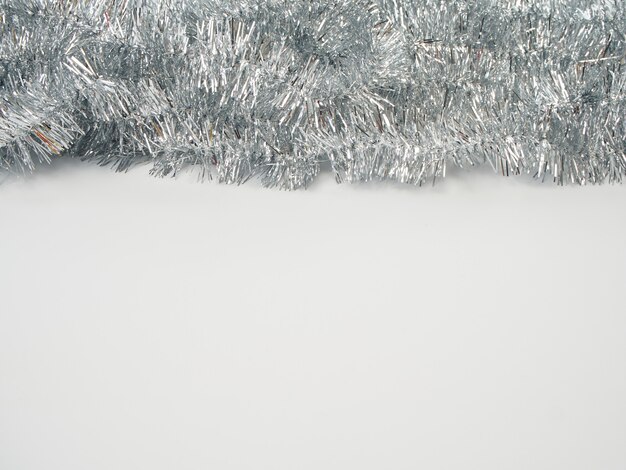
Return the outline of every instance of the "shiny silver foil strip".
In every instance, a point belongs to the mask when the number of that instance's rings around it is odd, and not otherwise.
[[[40,164],[62,157],[79,158],[122,170],[146,162],[156,176],[174,175],[187,168],[197,169],[203,177],[236,184],[258,177],[267,186],[294,189],[309,185],[322,168],[331,170],[339,181],[391,180],[418,185],[444,177],[450,168],[488,165],[504,175],[526,174],[564,184],[620,182],[626,171],[626,3],[622,0],[289,0],[0,0],[0,171],[31,172]]]

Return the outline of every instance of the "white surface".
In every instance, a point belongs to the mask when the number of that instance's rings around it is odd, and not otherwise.
[[[307,192],[286,193],[249,186],[236,187],[149,178],[145,168],[121,175],[88,164],[61,163],[28,179],[0,184],[0,469],[7,470],[335,469],[618,470],[626,469],[626,186],[563,188],[489,174],[455,175],[437,187],[416,188],[393,185],[339,186],[325,176]]]

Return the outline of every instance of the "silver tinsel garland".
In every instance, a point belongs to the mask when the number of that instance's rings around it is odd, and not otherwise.
[[[619,182],[626,173],[626,2],[619,0],[0,0],[0,169],[15,172],[32,171],[38,163],[65,156],[89,160],[123,170],[135,164],[149,162],[155,175],[172,175],[187,167],[199,168],[202,175],[235,184],[258,176],[265,185],[291,189],[308,185],[323,167],[331,168],[339,182],[386,179],[415,184],[444,177],[447,168],[487,164],[503,174],[525,173],[563,183]]]

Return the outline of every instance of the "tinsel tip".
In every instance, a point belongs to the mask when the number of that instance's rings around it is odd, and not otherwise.
[[[240,183],[258,177],[265,185],[291,189],[306,187],[323,168],[329,167],[339,181],[393,180],[417,185],[444,177],[447,168],[489,165],[502,174],[526,174],[564,184],[619,182],[626,173],[626,3],[621,0],[316,0],[307,1],[255,0],[0,0],[0,170],[15,172],[32,172],[38,164],[63,156],[88,160],[123,170],[137,163],[151,163],[153,175],[172,175],[193,166],[203,175],[227,183]]]

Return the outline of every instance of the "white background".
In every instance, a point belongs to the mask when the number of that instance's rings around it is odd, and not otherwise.
[[[626,470],[626,186],[558,187],[521,178],[503,178],[488,172],[457,172],[435,187],[414,188],[391,184],[336,185],[330,176],[322,176],[310,190],[291,193],[261,189],[255,183],[240,187],[196,183],[190,176],[174,180],[152,179],[143,167],[124,174],[76,162],[59,162],[25,179],[9,179],[0,186],[0,469],[5,470],[337,469]]]

